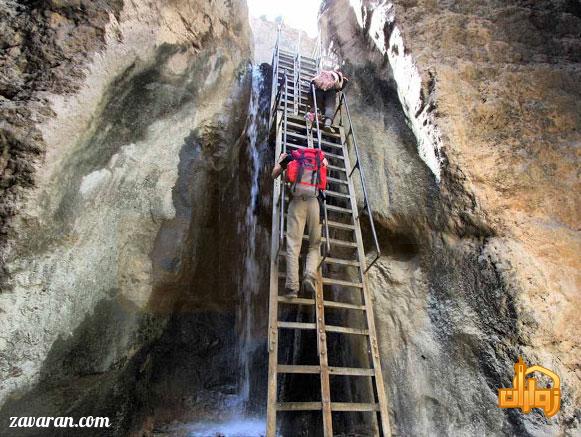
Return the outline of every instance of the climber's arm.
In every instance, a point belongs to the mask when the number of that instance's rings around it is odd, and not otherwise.
[[[279,158],[272,171],[271,175],[273,179],[275,179],[281,175],[281,174],[286,168],[291,159],[287,153],[282,153]]]
[[[278,177],[279,177],[283,170],[282,169],[281,165],[277,162],[274,167],[271,174],[272,178],[275,179]]]

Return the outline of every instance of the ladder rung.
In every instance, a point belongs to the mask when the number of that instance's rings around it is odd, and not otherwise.
[[[342,136],[338,133],[330,132],[325,130],[321,130],[322,135],[324,135],[336,138],[340,138]]]
[[[289,93],[288,96],[293,102],[295,98],[295,97],[294,93]],[[300,98],[302,102],[303,101],[309,100],[305,97],[301,96]]]
[[[288,102],[289,106],[290,104],[294,104],[294,100],[288,100],[287,104]],[[297,136],[291,132],[287,132],[288,136],[289,135]],[[280,103],[283,103],[287,100],[283,98],[280,101]],[[305,106],[306,108],[306,104],[303,103],[299,103],[299,106]]]
[[[301,60],[300,62],[301,66],[301,70],[309,71],[311,74],[317,72],[317,69],[312,65],[307,65],[308,63]],[[297,67],[299,64],[299,62],[297,62]]]
[[[359,368],[337,367],[329,367],[329,372],[331,375],[352,376],[374,376],[375,374],[374,369]]]
[[[330,332],[346,334],[363,335],[367,336],[369,333],[367,329],[350,328],[346,327],[334,326],[330,325],[326,325],[325,329],[326,329],[327,332]],[[289,323],[291,322],[286,322]]]
[[[324,262],[324,263],[333,264],[348,265],[353,266],[360,267],[360,262],[355,260],[349,260],[341,259],[337,258],[327,257]]]
[[[294,104],[294,98],[288,100],[288,104]],[[279,102],[282,103],[284,103],[286,99],[285,98],[281,98]],[[299,105],[307,107],[305,106],[307,105],[303,103],[299,103]],[[292,132],[287,132],[287,134],[292,134]]]
[[[335,191],[327,190],[326,189],[325,194],[332,197],[337,197],[346,198],[350,199],[351,196],[349,194],[337,192]]]
[[[342,229],[349,230],[355,230],[355,226],[354,225],[342,223],[334,221],[327,220],[327,223],[329,227]]]
[[[362,284],[358,283],[330,278],[323,278],[323,284],[326,285],[335,285],[351,287],[356,288],[363,288]],[[278,272],[278,276],[281,280],[286,278],[286,272],[280,271]],[[279,297],[282,299],[288,299],[283,296]],[[308,302],[308,304],[312,304],[312,302]]]
[[[291,52],[287,50],[285,50],[281,48],[278,49],[280,55],[281,54],[282,54],[294,57],[296,54],[295,52]]]
[[[351,260],[341,259],[337,258],[327,257],[323,263],[330,264],[348,265],[351,266],[360,267],[360,262],[356,260]],[[284,257],[286,257],[286,251],[281,251],[279,252],[279,256]]]
[[[326,141],[322,140],[321,143],[331,147],[341,148],[342,150],[342,146],[341,144],[333,143]],[[305,139],[307,139],[308,138],[304,135],[299,134],[290,132],[287,132],[287,135],[290,135],[295,137],[299,137]],[[284,101],[282,98],[281,101]]]
[[[290,122],[289,123],[290,126],[297,127],[303,129],[307,129],[307,126],[304,124],[297,124]],[[336,134],[331,134],[321,129],[321,137],[327,135],[335,137],[340,137],[340,135]],[[333,145],[338,146],[341,144],[332,143]],[[326,141],[321,138],[323,144],[326,143],[324,142]],[[313,126],[313,128],[316,132],[316,126]]]
[[[288,127],[289,126],[299,128],[304,130],[308,129],[307,128],[306,124],[295,123],[287,120]]]
[[[282,403],[277,403],[276,407],[277,411],[305,411],[322,410],[322,402],[280,402]],[[352,410],[355,411],[366,411],[364,410]]]
[[[357,243],[344,240],[334,239],[330,238],[329,241],[331,245],[346,247],[356,248],[357,247]],[[322,241],[326,241],[326,237],[322,237]]]
[[[348,281],[341,280],[323,277],[323,284],[328,285],[334,285],[347,286],[357,288],[363,288],[363,285],[360,283],[356,283]]]
[[[335,133],[327,131],[328,130],[323,129],[322,124],[320,129],[322,137],[327,136],[335,138],[339,138],[342,136],[338,133]],[[330,144],[334,146],[342,146],[339,144],[335,143],[331,143],[322,139],[322,143],[326,143]],[[292,89],[294,90],[293,86],[289,86],[289,90]],[[300,127],[305,128],[306,126],[304,125],[300,125]],[[301,122],[305,121],[301,118]]]
[[[288,94],[286,94],[290,97],[294,97],[295,96],[294,87],[290,87],[289,85],[289,91],[293,90],[291,91],[293,92],[288,92]],[[306,93],[301,93],[301,98],[306,100],[308,98],[302,95]]]
[[[365,311],[366,309],[364,305],[352,304],[335,301],[324,300],[324,306],[330,308],[348,309]],[[309,305],[315,305],[314,299],[302,298],[287,298],[283,296],[279,296],[277,301],[281,304]]]
[[[333,239],[329,239],[331,245],[332,245],[344,247],[350,247],[355,248],[357,247],[357,243],[343,240]],[[309,240],[309,236],[308,235],[304,235],[302,240]],[[326,237],[322,237],[322,242],[326,242]]]
[[[335,228],[347,230],[355,230],[355,226],[350,224],[343,223],[329,220],[327,220],[328,226],[331,228]],[[286,195],[285,197],[285,202],[287,202],[288,204],[289,199]],[[287,219],[288,215],[285,211],[285,219],[286,217]]]
[[[345,168],[332,165],[330,165],[329,163],[328,168],[332,170],[339,171],[346,173],[346,169]]]
[[[364,305],[352,304],[335,301],[324,301],[324,306],[326,307],[333,308],[348,309],[365,311],[366,309]]]
[[[331,153],[324,149],[327,145],[321,144],[322,148],[325,155],[327,157],[344,160],[344,158],[340,155],[335,154]],[[311,148],[306,146],[305,146],[303,142],[301,146],[301,144],[296,144],[288,142],[286,144],[286,148],[291,147],[296,149]],[[313,148],[317,148],[317,141],[315,137],[313,140]],[[284,148],[284,143],[283,146]]]
[[[314,305],[315,303],[314,299],[300,298],[288,298],[284,296],[279,296],[278,298],[278,302],[284,304],[294,304],[301,305],[299,304],[310,305]]]
[[[327,152],[323,152],[325,153],[325,157],[329,157],[343,160],[345,159],[342,156],[334,154]],[[310,147],[295,145],[297,144],[287,143],[286,146],[289,147],[297,149],[306,149]],[[316,143],[316,139],[313,139],[313,142]],[[344,196],[348,197],[350,196],[346,195]]]
[[[301,89],[305,91],[302,92],[308,92],[310,89],[311,88],[307,85],[303,83],[301,83]],[[295,83],[293,82],[294,83],[289,83],[288,85],[289,91],[290,89],[294,90],[295,88]]]
[[[343,180],[331,177],[327,177],[327,180],[328,182],[339,183],[343,184],[348,185],[348,181]]]
[[[334,411],[354,412],[375,411],[379,411],[379,405],[376,403],[347,403],[331,402],[331,410]]]
[[[303,329],[305,330],[316,329],[316,324],[314,323],[292,322],[290,322],[278,321],[278,326],[279,328],[290,329]]]
[[[277,373],[288,373],[311,374],[320,374],[320,366],[314,365],[290,365],[278,364],[277,369]]]
[[[344,208],[332,205],[327,205],[327,209],[331,211],[334,211],[343,213],[347,213],[351,214],[353,212],[352,210],[348,208]],[[328,177],[327,179],[329,179]]]
[[[298,61],[299,64],[300,62],[301,68],[305,67],[311,70],[316,71],[316,64],[314,63],[309,62],[308,60],[304,59],[301,57]],[[310,64],[312,65],[309,65]]]
[[[287,119],[294,120],[300,124],[305,122],[304,115],[292,114],[288,114]]]

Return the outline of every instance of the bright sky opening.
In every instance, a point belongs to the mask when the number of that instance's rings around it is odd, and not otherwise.
[[[248,0],[249,13],[256,18],[265,15],[270,22],[280,16],[283,17],[284,23],[288,26],[306,31],[312,37],[316,37],[318,33],[317,22],[317,17],[320,4],[320,0]]]

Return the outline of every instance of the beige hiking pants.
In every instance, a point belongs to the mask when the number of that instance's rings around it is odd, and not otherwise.
[[[285,287],[291,290],[299,290],[300,286],[299,277],[299,257],[305,226],[306,223],[309,235],[309,246],[306,263],[305,275],[315,277],[320,260],[320,254],[321,232],[319,203],[316,197],[293,196],[288,208],[287,223],[287,245],[286,266],[287,270]]]

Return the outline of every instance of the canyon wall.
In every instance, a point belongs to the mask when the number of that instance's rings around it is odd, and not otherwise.
[[[0,123],[0,430],[10,416],[109,415],[113,425],[107,435],[156,432],[172,421],[220,419],[239,402],[240,347],[247,348],[248,394],[255,410],[263,410],[266,369],[266,275],[256,271],[268,250],[271,204],[268,171],[273,159],[263,131],[253,134],[246,124],[251,88],[252,39],[244,5],[226,0],[121,1],[52,0],[44,2],[5,1],[0,6],[0,105],[3,117]],[[394,433],[405,435],[526,435],[575,434],[579,429],[579,315],[579,184],[581,11],[575,1],[325,0],[320,22],[325,43],[351,79],[347,92],[383,254],[368,278],[374,292],[379,337]],[[520,354],[530,364],[541,364],[559,373],[563,386],[562,411],[553,418],[496,408],[497,388],[511,385],[512,367]],[[275,26],[254,20],[257,61],[269,61]],[[258,103],[267,108],[267,82]],[[38,435],[38,430],[23,430],[19,435]],[[248,270],[260,284],[248,284]]]
[[[112,436],[140,428],[145,417],[150,427],[168,411],[171,419],[193,405],[216,403],[221,388],[231,393],[236,383],[231,359],[237,294],[236,263],[241,249],[235,244],[238,215],[238,167],[250,92],[251,37],[244,2],[199,0],[143,1],[52,0],[45,2],[2,2],[1,9],[2,74],[0,84],[2,167],[0,216],[2,268],[0,303],[0,426],[3,430],[8,416],[104,415],[113,421]],[[200,360],[220,372],[220,381],[211,375],[199,376]],[[186,394],[182,377],[192,381]],[[185,364],[181,374],[172,367]]]
[[[347,91],[384,255],[368,278],[376,297],[376,312],[386,384],[390,401],[393,431],[401,435],[561,435],[578,433],[581,386],[579,382],[579,262],[579,182],[578,171],[581,117],[581,12],[577,2],[557,1],[371,1],[326,0],[322,9],[321,24],[326,50],[340,61],[351,80]],[[562,406],[559,415],[547,420],[538,409],[529,414],[497,408],[497,388],[511,386],[514,364],[520,354],[529,365],[540,364],[560,374],[562,383]]]
[[[272,63],[273,49],[276,42],[279,23],[275,21],[270,21],[264,17],[257,18],[252,16],[250,20],[254,42],[254,59],[257,64],[266,63]],[[283,25],[281,29],[280,38],[280,47],[293,52],[299,49],[304,56],[311,56],[315,51],[317,43],[317,39],[309,36],[305,31],[299,30]]]

